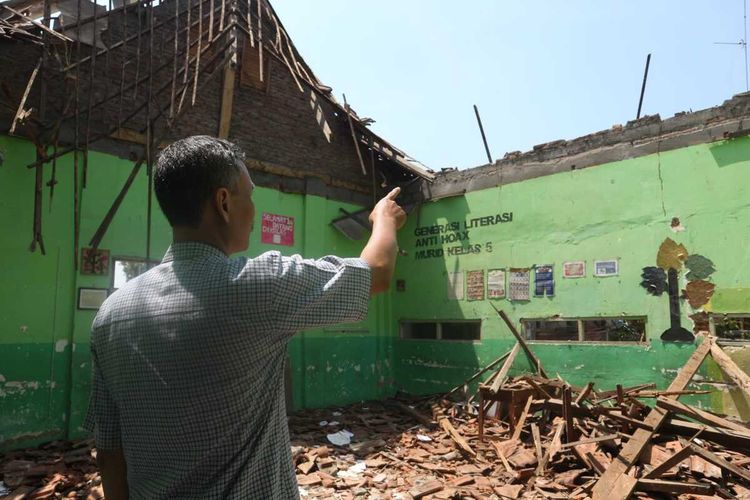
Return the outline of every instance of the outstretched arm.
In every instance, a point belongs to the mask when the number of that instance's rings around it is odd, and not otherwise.
[[[397,251],[396,231],[402,227],[407,219],[404,210],[394,201],[400,192],[400,188],[396,187],[375,205],[370,216],[370,221],[372,225],[372,233],[368,242],[360,256],[371,267],[371,296],[388,290],[394,273]]]
[[[122,449],[112,450],[103,450],[97,449],[97,463],[100,469],[102,479],[102,483],[106,500],[127,500],[129,496],[127,480],[127,467]]]

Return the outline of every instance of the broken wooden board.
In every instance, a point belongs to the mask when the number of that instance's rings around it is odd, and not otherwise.
[[[626,474],[628,470],[638,459],[645,446],[649,443],[654,431],[638,428],[632,437],[623,447],[619,455],[601,477],[592,490],[593,500],[625,500],[632,494],[636,481]],[[669,391],[680,391],[684,389],[697,371],[711,349],[711,343],[709,339],[705,339],[690,357],[668,388]],[[669,415],[664,409],[658,407],[651,410],[644,423],[656,431]]]

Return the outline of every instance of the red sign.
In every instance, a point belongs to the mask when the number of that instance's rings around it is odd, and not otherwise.
[[[261,243],[290,246],[294,245],[294,218],[287,216],[268,213],[262,213],[261,236]]]

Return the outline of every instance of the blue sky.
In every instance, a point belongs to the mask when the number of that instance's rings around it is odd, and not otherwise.
[[[273,5],[304,58],[324,83],[333,87],[338,99],[343,92],[358,114],[376,119],[372,129],[434,170],[444,167],[465,168],[487,163],[472,106],[478,104],[494,159],[501,158],[507,151],[528,150],[536,144],[559,139],[570,139],[635,119],[646,54],[653,53],[642,114],[660,114],[664,119],[679,111],[696,110],[718,105],[733,95],[746,90],[744,54],[739,45],[714,45],[714,41],[737,42],[743,38],[743,0],[631,0],[627,1],[585,0],[549,1],[453,0],[383,0],[367,2],[346,0],[273,0]]]

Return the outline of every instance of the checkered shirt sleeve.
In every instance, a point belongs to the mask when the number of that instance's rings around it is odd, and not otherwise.
[[[338,323],[363,321],[367,314],[371,283],[371,271],[366,262],[358,258],[343,258],[328,256],[316,260],[304,259],[296,255],[291,257],[278,257],[272,291],[275,325],[283,332],[294,332],[304,329],[329,325]]]
[[[107,450],[121,449],[120,414],[116,404],[111,395],[97,366],[96,355],[92,347],[92,383],[89,407],[85,419],[83,427],[94,434],[97,448]]]

